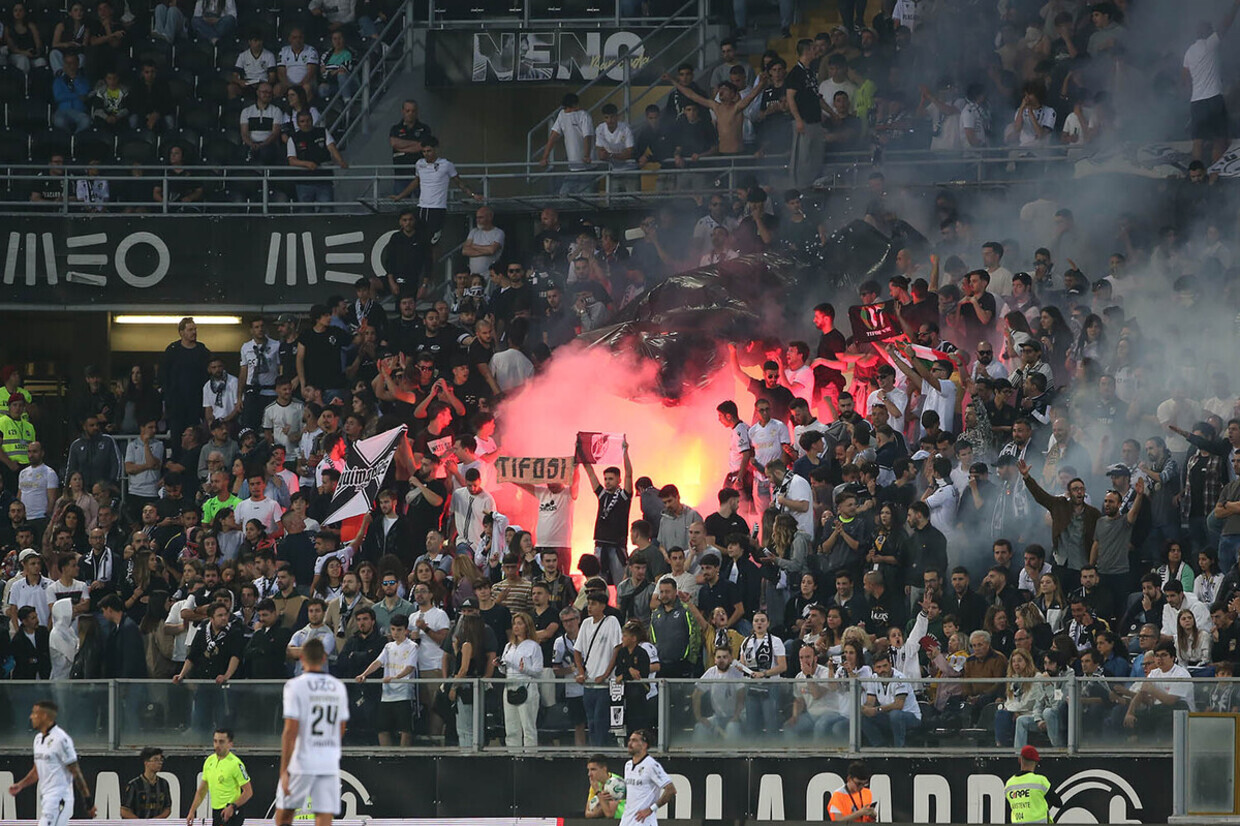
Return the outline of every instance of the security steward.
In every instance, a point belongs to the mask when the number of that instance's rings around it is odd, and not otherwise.
[[[186,820],[187,826],[191,826],[198,807],[209,790],[212,813],[212,826],[242,826],[244,818],[240,810],[253,795],[251,780],[243,763],[231,750],[233,745],[233,733],[227,729],[217,729],[213,736],[213,753],[203,763],[202,778],[188,811]]]
[[[832,793],[828,807],[830,820],[834,822],[877,822],[877,812],[870,787],[871,771],[865,763],[857,761],[850,764],[847,770],[846,783],[842,788]]]
[[[5,489],[15,494],[18,489],[18,474],[29,465],[28,447],[30,443],[36,440],[36,432],[33,424],[24,418],[26,407],[26,400],[21,394],[12,394],[9,398],[6,413],[0,413],[0,473],[3,477]]]
[[[1049,780],[1044,776],[1035,772],[1041,757],[1035,747],[1026,744],[1019,753],[1020,772],[1009,779],[1005,785],[1005,798],[1009,807],[1011,823],[1052,823],[1049,806],[1062,807],[1062,801],[1052,789]]]

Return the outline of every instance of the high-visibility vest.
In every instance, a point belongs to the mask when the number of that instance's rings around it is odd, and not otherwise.
[[[21,420],[14,421],[8,414],[1,414],[0,419],[0,448],[9,459],[21,465],[29,465],[28,449],[29,443],[36,440],[35,427],[27,421]]]
[[[1031,772],[1013,775],[1005,785],[1005,797],[1010,807],[1012,823],[1049,823],[1049,806],[1045,797],[1051,787],[1048,779],[1044,776]]]
[[[831,820],[836,820],[840,816],[848,816],[858,809],[873,806],[873,795],[869,788],[863,787],[858,794],[851,793],[846,785],[832,794],[829,801],[829,816]],[[875,822],[875,817],[863,817],[857,822]]]

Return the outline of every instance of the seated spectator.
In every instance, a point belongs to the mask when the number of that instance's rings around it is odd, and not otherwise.
[[[58,75],[64,71],[67,57],[73,56],[77,58],[76,68],[84,67],[84,53],[93,33],[92,26],[85,20],[85,5],[80,2],[73,2],[69,8],[68,17],[57,24],[53,31],[49,61],[52,71]]]
[[[4,43],[8,51],[8,62],[24,74],[29,74],[32,67],[43,67],[48,65],[45,48],[39,28],[31,20],[24,2],[16,2],[11,8],[9,21],[3,28]]]
[[[231,34],[237,27],[237,11],[235,0],[197,0],[191,21],[191,27],[196,35],[214,46],[217,42]]]
[[[322,61],[323,82],[319,87],[319,96],[325,99],[339,96],[346,104],[359,87],[359,80],[354,74],[356,56],[351,48],[346,44],[344,31],[336,30],[331,33],[330,40],[331,48]]]
[[[111,199],[109,184],[107,179],[100,176],[100,163],[98,159],[92,158],[88,163],[85,176],[77,180],[75,184],[75,197],[78,202],[84,205],[87,210],[94,212],[102,212]]]
[[[242,97],[251,98],[256,96],[259,85],[265,82],[273,85],[276,81],[276,59],[272,52],[264,47],[261,32],[252,30],[247,37],[248,47],[238,54],[233,70],[233,78],[229,81],[228,94],[230,98]]]
[[[1191,676],[1185,667],[1176,663],[1174,644],[1161,641],[1154,649],[1152,656],[1154,667],[1144,681],[1140,681],[1123,719],[1123,727],[1136,731],[1138,735],[1165,734],[1171,729],[1171,711],[1178,709],[1196,710]]]
[[[92,121],[95,126],[115,131],[124,127],[128,122],[130,112],[129,105],[130,92],[128,87],[121,85],[118,71],[109,70],[102,81],[98,82],[86,100]]]
[[[980,713],[981,708],[998,699],[1006,689],[1001,679],[1008,671],[1007,657],[991,648],[992,635],[986,631],[976,631],[968,638],[972,652],[965,662],[962,674],[964,680],[963,693],[968,703],[973,707],[975,715]],[[977,678],[989,678],[984,681]]]
[[[129,110],[128,122],[130,128],[157,131],[174,128],[176,124],[175,115],[175,107],[167,81],[158,76],[158,70],[154,62],[149,60],[142,63],[138,81],[131,87],[127,103]]]
[[[288,42],[280,51],[276,68],[277,76],[275,95],[283,97],[291,86],[301,86],[308,98],[313,97],[317,86],[319,63],[319,54],[313,46],[306,45],[304,31],[296,27],[290,30],[287,38]]]
[[[79,132],[88,128],[91,124],[91,118],[88,110],[87,99],[90,92],[90,85],[85,76],[79,72],[80,57],[76,54],[70,53],[63,57],[62,70],[53,83],[53,97],[56,107],[53,117],[53,126],[72,132]]]
[[[153,23],[151,33],[152,37],[162,40],[170,44],[175,44],[179,40],[184,39],[186,34],[186,18],[181,4],[187,4],[188,0],[164,0],[153,5]]]

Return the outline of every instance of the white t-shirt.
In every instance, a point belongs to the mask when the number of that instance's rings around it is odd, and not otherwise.
[[[621,821],[621,826],[657,826],[657,802],[664,788],[670,784],[671,780],[661,765],[652,757],[648,755],[635,766],[632,760],[626,762],[624,772],[626,791],[625,813]],[[650,808],[652,813],[643,821],[637,821],[637,812]]]
[[[270,71],[276,68],[276,59],[272,52],[263,48],[257,57],[247,48],[238,55],[235,65],[247,86],[253,86],[268,79]]]
[[[482,534],[483,513],[495,511],[496,507],[494,497],[485,490],[476,495],[470,493],[467,487],[458,487],[452,494],[451,511],[458,536],[458,541],[473,545]]]
[[[284,45],[279,54],[279,65],[285,67],[288,81],[295,84],[300,84],[307,75],[309,66],[319,64],[319,56],[317,51],[313,46],[305,45],[300,53],[295,54],[290,45]]]
[[[469,257],[470,273],[487,275],[491,264],[502,255],[506,235],[498,226],[486,231],[475,226],[469,233],[467,237],[470,242],[476,245],[483,246],[498,243],[499,247],[494,255]]]
[[[342,744],[341,723],[348,722],[350,715],[346,687],[339,679],[321,672],[306,672],[288,681],[283,688],[283,717],[299,721],[297,738],[289,766],[290,774],[317,775],[336,775],[339,770]]]
[[[18,497],[25,507],[27,520],[41,519],[48,516],[49,507],[52,503],[49,499],[48,491],[59,487],[59,480],[55,471],[45,463],[37,467],[29,465],[20,471],[18,478]]]
[[[1023,115],[1019,139],[1019,145],[1026,146],[1049,142],[1050,136],[1050,131],[1045,132],[1039,137],[1035,132],[1032,124],[1034,120],[1045,129],[1053,131],[1056,121],[1056,114],[1054,109],[1049,106],[1043,106],[1032,111],[1032,122],[1028,113]]]
[[[267,405],[264,411],[262,419],[262,428],[272,430],[272,435],[275,443],[286,447],[286,453],[290,453],[298,447],[304,406],[301,402],[294,400],[287,405],[282,405],[274,401]]]
[[[920,0],[897,0],[892,12],[892,20],[899,20],[901,25],[913,32],[917,30],[921,13],[919,6]]]
[[[69,599],[75,607],[83,598],[89,599],[89,593],[87,583],[74,579],[68,586],[57,580],[53,580],[47,586],[45,590],[49,612],[53,604],[61,598]],[[75,635],[78,631],[78,622],[79,616],[75,615],[72,620],[72,627]]]
[[[887,394],[891,403],[907,414],[908,397],[904,391],[898,388],[894,388]],[[890,415],[889,407],[889,426],[898,433],[903,433],[905,424],[905,416]],[[880,399],[881,390],[873,390],[867,398],[867,409],[871,409],[875,406],[882,403]]]
[[[826,666],[816,665],[812,677],[808,677],[800,670],[793,679],[803,681],[799,684],[794,684],[794,691],[803,704],[806,712],[810,717],[815,718],[834,709],[834,701],[830,691],[823,692],[820,696],[816,697],[809,691],[809,680],[829,680],[832,676],[831,672]]]
[[[985,144],[988,139],[989,129],[988,112],[980,104],[968,102],[961,110],[960,125],[962,145],[967,145],[966,130],[973,130]]]
[[[912,685],[907,682],[907,676],[898,669],[892,669],[892,682],[881,683],[877,682],[870,683],[865,688],[867,694],[875,696],[880,705],[888,705],[894,702],[897,697],[903,696],[903,704],[900,710],[914,715],[920,720],[921,712]]]
[[[1008,295],[1012,292],[1012,283],[1013,275],[1011,271],[1005,267],[999,266],[994,271],[988,271],[991,278],[989,285],[987,289],[993,296]]]
[[[302,647],[309,639],[317,639],[323,643],[327,656],[334,659],[336,652],[336,639],[334,630],[325,624],[315,627],[308,625],[303,627],[294,632],[287,647]],[[294,668],[294,676],[300,676],[303,672],[300,662],[296,662]]]
[[[449,188],[452,179],[458,176],[457,169],[452,162],[443,158],[439,158],[432,163],[420,158],[415,165],[415,172],[420,182],[418,207],[429,209],[447,209]]]
[[[149,469],[128,475],[128,493],[135,496],[151,498],[158,496],[161,473],[159,468]],[[140,439],[131,439],[127,445],[124,462],[143,465],[146,461],[146,449]],[[151,455],[162,463],[165,452],[164,442],[153,438],[150,443]]]
[[[850,103],[855,104],[858,88],[857,84],[847,80],[841,83],[828,78],[819,84],[818,90],[823,101],[834,111],[834,97],[837,92],[843,92],[848,95]]]
[[[1192,85],[1190,101],[1194,102],[1222,95],[1222,86],[1219,67],[1219,57],[1218,53],[1220,41],[1218,33],[1214,32],[1207,38],[1197,40],[1189,47],[1184,56],[1183,67],[1189,71]]]
[[[378,658],[383,668],[383,676],[394,678],[411,665],[414,670],[403,679],[410,680],[417,678],[418,644],[408,637],[402,644],[391,640],[385,645]],[[381,702],[410,701],[414,695],[415,683],[394,681],[383,684]]]
[[[594,136],[594,127],[589,114],[583,110],[579,109],[572,112],[560,111],[550,130],[561,135],[570,169],[585,169],[589,160],[586,156],[586,138]]]
[[[950,431],[954,430],[954,417],[956,408],[957,386],[949,379],[943,379],[939,381],[940,387],[937,391],[929,381],[923,381],[921,390],[924,399],[922,411],[933,410],[938,413],[940,420],[940,425],[943,430]],[[925,434],[919,423],[918,428]]]
[[[1195,698],[1192,684],[1188,682],[1167,682],[1161,683],[1155,682],[1155,686],[1162,691],[1176,696],[1184,701],[1190,711],[1195,711]],[[1170,670],[1166,671],[1159,669],[1152,670],[1146,679],[1157,681],[1161,679],[1175,679],[1190,680],[1191,674],[1182,666],[1175,663]]]
[[[243,526],[251,519],[257,519],[263,524],[269,535],[275,533],[284,509],[273,499],[265,498],[256,502],[253,498],[244,500],[234,508],[234,516],[239,526]]]
[[[788,368],[784,368],[784,374],[790,390],[795,397],[803,399],[809,403],[812,411],[813,405],[813,397],[814,383],[813,368],[805,364],[800,368],[795,370]]]
[[[418,646],[419,650],[417,665],[419,672],[444,668],[445,651],[438,644],[428,637],[423,636]],[[433,606],[425,611],[419,611],[409,615],[409,624],[411,633],[417,629],[417,623],[419,619],[423,619],[431,631],[441,631],[450,628],[449,618],[443,609]]]
[[[539,514],[534,539],[538,547],[569,547],[571,543],[571,521],[573,501],[571,491],[567,486],[555,494],[546,485],[537,485],[535,489],[539,504]]]
[[[1064,134],[1077,138],[1076,144],[1079,145],[1084,137],[1085,126],[1074,110],[1066,116],[1063,131]],[[1089,109],[1083,108],[1082,111],[1085,116],[1086,122],[1091,129],[1096,128],[1097,122],[1095,111],[1091,108]]]
[[[23,607],[29,605],[35,607],[40,627],[48,627],[50,615],[50,605],[46,596],[46,589],[51,585],[52,581],[45,577],[41,577],[40,581],[31,585],[23,575],[10,582],[8,587],[7,604],[19,610]]]
[[[804,433],[812,431],[824,434],[824,438],[828,431],[827,425],[818,420],[816,420],[808,425],[794,425],[791,444],[796,450],[798,458],[802,457],[806,455],[806,451],[800,447],[800,438]]]
[[[167,625],[178,625],[185,624],[183,630],[174,637],[174,647],[172,657],[174,663],[184,662],[187,656],[189,644],[189,631],[194,628],[193,624],[182,619],[181,614],[187,608],[196,608],[196,600],[192,595],[175,603],[170,608],[165,623]]]
[[[231,413],[236,406],[238,398],[238,381],[236,377],[225,373],[223,391],[218,393],[212,389],[212,379],[204,383],[202,393],[202,407],[211,409],[215,419],[221,419]]]
[[[768,631],[767,636],[761,640],[752,635],[744,639],[740,652],[740,661],[737,666],[743,671],[752,671],[775,669],[778,658],[786,656],[786,650],[783,640]],[[770,663],[765,665],[757,661],[758,653],[767,641],[770,645]]]
[[[813,507],[814,497],[812,487],[809,481],[803,477],[788,470],[788,482],[787,489],[784,495],[791,500],[808,502],[810,506],[805,512],[801,513],[789,509],[785,511],[796,520],[798,530],[807,533],[812,537],[814,533],[814,518]]]
[[[627,122],[618,121],[614,130],[610,129],[604,121],[596,127],[596,146],[612,154],[622,153],[627,149],[632,149],[635,145],[633,134]]]
[[[783,446],[792,443],[786,423],[773,418],[766,424],[755,423],[749,427],[749,440],[754,452],[755,469],[765,474],[765,464],[783,455]]]
[[[261,387],[263,394],[273,398],[275,394],[274,387],[279,371],[279,342],[268,337],[261,346],[252,339],[244,343],[240,348],[240,365],[247,367],[247,387]],[[265,369],[260,370],[260,355]]]
[[[272,132],[279,131],[288,120],[287,115],[277,106],[273,103],[261,110],[256,104],[252,104],[244,109],[240,116],[240,123],[248,127],[251,140],[260,143],[266,140]]]
[[[68,767],[79,761],[72,738],[60,726],[54,725],[47,733],[35,735],[33,748],[34,762],[38,776],[38,792],[46,810],[51,803],[63,800],[71,804],[73,797],[73,777]]]
[[[749,437],[749,427],[742,422],[738,422],[732,429],[729,444],[729,472],[736,472],[741,469],[741,454],[752,449]]]
[[[508,349],[494,354],[490,361],[489,368],[502,393],[518,387],[534,375],[534,366],[528,357],[518,349],[513,346]]]

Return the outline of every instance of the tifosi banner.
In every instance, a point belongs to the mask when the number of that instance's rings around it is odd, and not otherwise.
[[[571,483],[574,461],[572,457],[520,457],[500,456],[495,459],[495,468],[498,482],[533,485],[544,484],[556,484],[567,485]]]
[[[347,216],[175,216],[154,220],[148,216],[55,217],[35,216],[6,219],[4,232],[0,232],[0,304],[20,304],[42,309],[80,309],[174,304],[183,309],[231,310],[306,307],[336,293],[350,294],[358,277],[386,277],[386,248],[398,222],[394,214]]]
[[[888,340],[901,336],[903,332],[889,305],[885,303],[873,303],[875,304],[855,305],[849,308],[849,316],[853,338],[859,342],[871,342]]]
[[[426,81],[427,86],[445,86],[479,84],[537,83],[581,84],[602,77],[600,84],[622,83],[627,66],[635,84],[648,85],[658,81],[666,67],[652,63],[650,58],[672,42],[684,30],[669,28],[644,40],[651,30],[614,28],[593,30],[567,29],[527,30],[489,26],[482,30],[431,30],[428,34]]]

